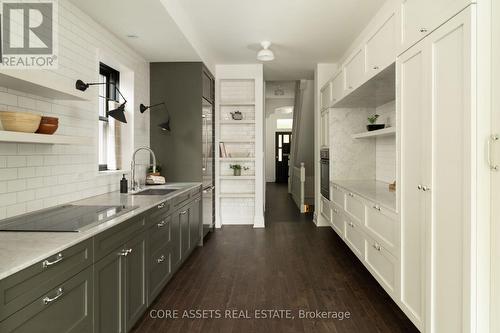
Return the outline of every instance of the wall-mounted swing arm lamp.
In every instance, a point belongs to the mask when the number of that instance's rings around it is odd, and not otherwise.
[[[116,85],[109,83],[102,82],[96,83],[86,83],[81,80],[77,80],[75,86],[76,89],[82,91],[82,92],[86,91],[89,87],[89,86],[96,85],[113,85],[115,90],[119,93],[119,95],[123,98],[124,102],[115,109],[107,111],[107,115],[123,123],[127,123],[125,115],[125,106],[127,102],[127,101]]]
[[[143,113],[147,110],[158,106],[163,105],[163,106],[167,112],[168,117],[166,122],[164,122],[158,125],[162,130],[166,131],[170,131],[170,115],[166,106],[165,102],[160,102],[162,103],[153,104],[155,105],[145,106],[144,104],[140,104],[140,112]]]

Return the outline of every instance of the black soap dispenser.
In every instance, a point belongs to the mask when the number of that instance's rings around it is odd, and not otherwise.
[[[120,193],[128,193],[128,181],[125,177],[125,174],[123,174],[123,177],[120,182]]]

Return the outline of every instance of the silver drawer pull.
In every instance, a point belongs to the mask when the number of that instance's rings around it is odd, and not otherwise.
[[[428,32],[428,29],[426,28],[422,28],[419,30],[421,33],[425,33]]]
[[[166,220],[162,220],[161,222],[157,224],[157,227],[160,228],[164,227],[166,224],[167,223]]]
[[[354,194],[352,193],[347,194],[351,197],[354,197]]]
[[[349,221],[349,226],[353,228],[355,227],[354,223],[350,222]]]
[[[133,250],[131,249],[124,249],[118,254],[121,256],[127,256],[131,253],[132,253]]]
[[[156,207],[159,209],[161,209],[165,207],[165,203],[163,202]]]
[[[429,188],[431,187],[426,186],[422,186],[422,190],[425,192],[432,190]]]
[[[160,264],[164,262],[166,258],[164,257],[166,256],[162,255],[157,259],[157,263]]]
[[[62,295],[63,297],[64,292],[62,287],[61,287],[57,289],[56,294],[55,296],[51,298],[47,296],[42,299],[42,300],[44,304],[45,305],[49,304],[55,301],[61,297]]]
[[[42,264],[43,268],[47,268],[60,262],[64,259],[62,253],[58,253],[56,257],[56,260],[52,261],[46,260],[44,260]]]
[[[381,251],[381,247],[378,243],[374,243],[373,246],[374,249],[380,252]]]
[[[184,211],[183,211],[179,214],[184,215],[187,213],[187,210],[186,210]]]
[[[378,211],[381,211],[381,207],[378,205],[374,205],[373,208]]]

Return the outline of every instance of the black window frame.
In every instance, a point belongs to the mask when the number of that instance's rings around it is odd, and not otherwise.
[[[103,98],[106,100],[105,107],[105,116],[99,115],[99,121],[102,121],[108,123],[109,119],[107,114],[109,109],[108,101],[114,101],[119,102],[119,96],[116,90],[118,88],[119,90],[119,79],[120,73],[116,70],[109,66],[101,62],[99,64],[99,71],[100,75],[106,77],[107,84],[105,90],[106,96],[99,96],[99,98]],[[109,170],[107,164],[99,164],[98,171],[105,171]]]

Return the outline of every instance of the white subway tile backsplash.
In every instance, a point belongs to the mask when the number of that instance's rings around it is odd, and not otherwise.
[[[24,179],[19,179],[15,180],[12,180],[7,182],[7,191],[10,192],[15,192],[22,191],[26,189],[26,180]]]
[[[8,168],[21,167],[25,167],[27,162],[26,156],[8,156],[7,159],[7,166]]]
[[[12,180],[17,178],[17,169],[13,168],[9,168],[11,169],[0,169],[0,181]]]
[[[97,120],[98,89],[89,89],[86,94],[92,100],[80,102],[52,99],[14,90],[7,87],[0,87],[0,109],[39,113],[59,118],[59,128],[57,134],[88,137],[90,146],[0,143],[0,219],[112,191],[118,190],[119,176],[97,176]],[[133,95],[135,102],[130,108],[138,111],[138,103],[149,103],[149,65],[146,60],[68,1],[59,1],[59,69],[46,71],[58,75],[68,86],[74,86],[75,80],[94,81],[98,78],[99,59],[96,55],[103,55],[108,59],[113,59],[114,65],[119,64],[133,71]],[[139,116],[128,124],[134,124],[133,137],[134,146],[149,145],[149,114]]]

